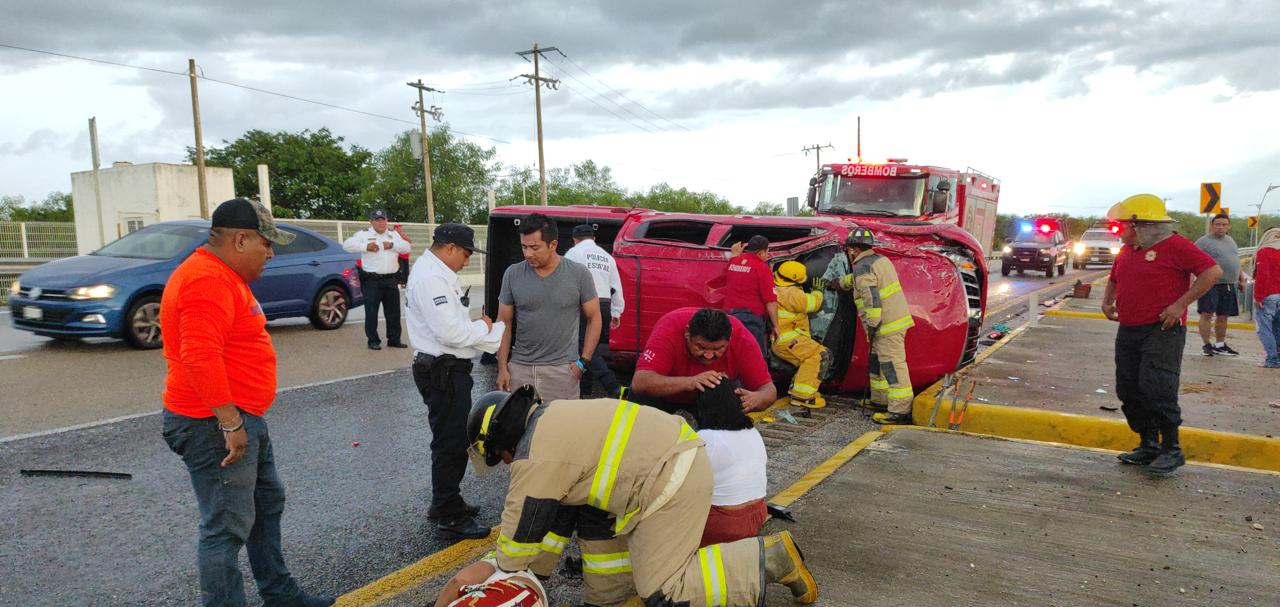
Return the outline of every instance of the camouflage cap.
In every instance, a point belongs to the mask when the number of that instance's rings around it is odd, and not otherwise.
[[[250,229],[256,231],[265,238],[275,244],[286,245],[292,242],[295,237],[293,233],[277,228],[270,211],[258,201],[244,198],[234,198],[220,204],[212,214],[211,227],[220,228]]]

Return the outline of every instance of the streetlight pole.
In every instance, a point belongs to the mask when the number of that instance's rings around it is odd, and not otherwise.
[[[1258,218],[1258,227],[1253,228],[1251,240],[1252,246],[1257,246],[1258,234],[1260,229],[1262,216],[1261,209],[1269,192],[1275,189],[1280,189],[1280,185],[1269,184],[1263,194],[1260,202],[1254,205],[1256,210],[1255,214]]]

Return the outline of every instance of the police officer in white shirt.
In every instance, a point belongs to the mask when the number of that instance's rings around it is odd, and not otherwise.
[[[608,351],[610,329],[618,328],[625,305],[622,284],[616,263],[612,256],[596,243],[592,225],[575,225],[572,234],[575,244],[564,256],[569,259],[586,267],[591,273],[599,299],[601,318],[610,320],[602,324],[601,333],[595,353],[587,363],[587,367],[580,380],[580,397],[587,398],[591,392],[593,378],[598,380],[609,396],[618,397],[621,383],[605,362]],[[585,318],[580,323],[579,342],[585,334]]]
[[[376,209],[370,212],[370,228],[357,232],[343,242],[343,247],[349,253],[361,253],[362,271],[360,275],[365,311],[365,331],[369,349],[381,350],[381,341],[377,330],[378,312],[380,305],[386,318],[388,347],[407,348],[401,340],[401,318],[399,288],[396,278],[399,267],[398,254],[411,252],[411,245],[395,231],[388,229],[388,215],[384,209]]]
[[[483,351],[495,352],[499,344],[501,325],[495,330],[489,316],[473,321],[459,291],[458,272],[467,266],[474,252],[487,253],[475,245],[473,230],[466,225],[447,223],[435,228],[432,247],[413,264],[406,287],[406,310],[409,339],[416,353],[412,368],[415,383],[429,411],[428,421],[432,432],[431,449],[432,500],[427,517],[434,519],[438,530],[449,537],[477,539],[487,537],[490,530],[475,523],[479,509],[464,502],[460,492],[460,485],[467,466],[467,420],[472,404],[472,359]]]

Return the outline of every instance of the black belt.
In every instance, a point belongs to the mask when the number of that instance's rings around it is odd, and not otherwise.
[[[415,354],[415,363],[420,363],[429,367],[441,366],[446,367],[449,371],[453,371],[467,374],[471,373],[473,365],[472,361],[468,359],[462,359],[450,354],[445,354],[437,356],[421,352]]]

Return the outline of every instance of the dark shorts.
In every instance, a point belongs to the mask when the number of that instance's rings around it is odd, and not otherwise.
[[[1215,284],[1197,303],[1197,313],[1202,314],[1215,314],[1219,316],[1235,316],[1239,315],[1236,284]]]

